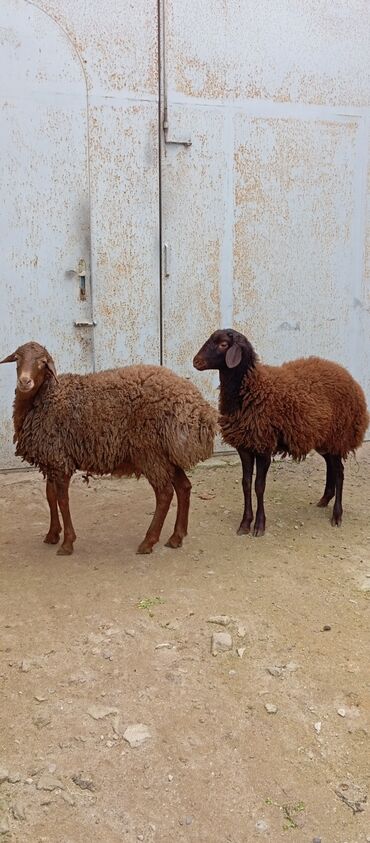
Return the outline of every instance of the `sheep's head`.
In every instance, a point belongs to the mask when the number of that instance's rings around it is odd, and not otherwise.
[[[194,367],[198,370],[216,369],[221,370],[233,369],[241,365],[245,370],[255,365],[256,361],[256,355],[250,343],[245,336],[232,329],[224,329],[215,331],[204,344],[195,356],[193,362]]]
[[[11,354],[0,362],[5,363],[15,362],[17,367],[17,392],[25,397],[30,397],[38,391],[45,379],[52,377],[58,382],[57,374],[53,360],[48,352],[46,348],[35,342],[28,342],[23,345],[18,347],[15,352]]]

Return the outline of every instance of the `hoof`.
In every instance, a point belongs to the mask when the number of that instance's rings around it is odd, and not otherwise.
[[[334,527],[340,527],[342,523],[342,517],[340,516],[335,516],[333,515],[331,519],[331,525]]]
[[[69,548],[63,545],[62,545],[57,552],[57,555],[60,556],[67,556],[72,554],[73,552],[73,547]]]
[[[250,525],[245,525],[241,524],[236,532],[237,532],[237,535],[248,535],[250,532]]]
[[[136,553],[139,555],[149,554],[152,553],[152,545],[148,544],[144,541],[138,546]]]
[[[183,538],[174,534],[168,540],[165,544],[166,547],[169,547],[175,549],[181,547],[183,542]]]
[[[54,545],[59,543],[60,538],[60,534],[58,533],[48,533],[45,537],[43,541],[45,543]]]
[[[316,506],[320,508],[324,508],[328,506],[329,501],[325,498],[323,497],[317,502]]]
[[[256,537],[260,537],[264,535],[265,533],[265,527],[262,527],[254,526],[253,532],[253,536]]]

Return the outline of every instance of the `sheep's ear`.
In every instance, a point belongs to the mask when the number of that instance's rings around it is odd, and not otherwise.
[[[226,364],[228,368],[233,368],[237,366],[241,362],[242,356],[242,350],[239,344],[234,343],[231,347],[227,350],[225,358]]]
[[[2,360],[1,359],[0,364],[5,363],[15,362],[17,361],[17,357],[16,352],[14,352]]]
[[[45,364],[45,365],[54,378],[57,383],[59,383],[54,363],[51,357],[46,357],[42,359]]]

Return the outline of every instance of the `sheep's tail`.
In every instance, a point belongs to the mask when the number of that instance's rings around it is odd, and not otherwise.
[[[203,461],[212,456],[215,436],[217,431],[217,412],[210,406],[200,410],[188,417],[168,419],[163,432],[170,460],[175,465],[187,470],[195,466],[198,462]]]

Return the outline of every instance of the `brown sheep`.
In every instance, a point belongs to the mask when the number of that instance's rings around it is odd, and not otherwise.
[[[175,490],[178,504],[174,531],[167,543],[172,548],[180,547],[187,531],[191,485],[184,471],[212,454],[217,418],[215,410],[208,405],[194,385],[165,368],[147,365],[138,365],[85,375],[65,374],[57,376],[54,362],[46,349],[37,343],[29,341],[0,362],[17,362],[17,383],[13,412],[15,453],[39,469],[47,479],[46,492],[50,510],[50,527],[44,541],[51,544],[58,543],[61,530],[58,507],[63,519],[64,539],[58,555],[71,554],[76,537],[69,510],[69,482],[75,471],[80,470],[88,475],[145,476],[154,489],[156,500],[155,513],[145,537],[138,549],[138,553],[150,553],[157,542]]]
[[[345,369],[336,363],[315,357],[295,360],[279,366],[260,365],[252,346],[245,336],[231,329],[214,332],[194,357],[193,364],[197,370],[218,369],[220,373],[220,424],[224,441],[238,450],[243,470],[244,511],[238,534],[249,533],[253,519],[251,492],[254,463],[256,459],[256,482],[257,509],[253,534],[260,537],[265,530],[264,494],[267,474],[273,454],[282,453],[289,454],[296,460],[302,459],[313,449],[324,457],[327,469],[325,491],[317,506],[326,507],[335,494],[332,525],[340,526],[342,518],[342,492],[344,472],[342,460],[362,444],[369,421],[364,393],[359,385]]]

